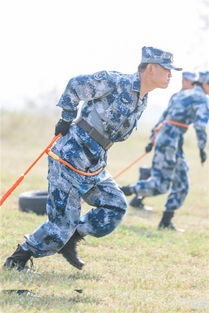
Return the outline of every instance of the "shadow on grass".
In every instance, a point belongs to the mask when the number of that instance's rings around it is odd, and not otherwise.
[[[138,216],[145,219],[151,219],[153,216],[158,214],[158,212],[153,210],[151,207],[147,206],[145,206],[145,209],[141,209],[130,207],[132,208],[128,210],[128,215],[131,216]]]
[[[71,312],[71,308],[74,313],[75,311],[72,305],[81,304],[98,304],[101,302],[99,299],[86,295],[81,295],[76,292],[76,290],[70,290],[69,295],[63,296],[58,296],[53,293],[52,295],[48,296],[42,296],[38,294],[38,290],[37,292],[32,291],[32,292],[18,294],[13,292],[9,294],[6,289],[1,292],[0,304],[2,309],[9,306],[18,305],[22,307],[23,309],[27,310],[27,308],[31,310],[31,307],[37,308],[38,312],[41,306],[42,313],[44,309],[49,309],[53,308],[57,312],[59,312],[59,307],[66,308],[67,312]]]
[[[47,277],[47,281],[58,281],[56,280],[64,281],[73,280],[71,281],[82,280],[90,280],[99,281],[101,278],[101,276],[93,273],[82,271],[84,272],[82,272],[78,271],[80,272],[76,272],[69,274],[64,273],[48,272],[41,272],[37,273],[37,276],[41,275],[43,277],[44,274],[45,278]]]
[[[29,287],[27,286],[38,285],[47,286],[55,284],[55,285],[59,282],[68,285],[73,283],[79,280],[99,281],[102,277],[93,273],[87,272],[77,272],[69,274],[68,273],[52,272],[47,272],[23,271],[19,272],[14,269],[10,270],[4,268],[0,273],[1,281],[2,285],[8,286],[8,282],[12,288],[16,288],[23,285],[25,289]]]
[[[68,278],[74,280],[81,280],[79,279],[86,280],[93,280],[98,281],[102,278],[101,277],[100,275],[93,274],[95,273],[81,272],[77,272],[75,273],[74,273],[70,275],[68,275]]]

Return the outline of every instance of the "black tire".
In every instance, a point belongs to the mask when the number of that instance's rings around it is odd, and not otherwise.
[[[46,213],[46,205],[48,194],[48,192],[46,191],[30,191],[20,194],[19,199],[19,209],[24,212],[33,212],[37,214],[38,215],[45,215]]]

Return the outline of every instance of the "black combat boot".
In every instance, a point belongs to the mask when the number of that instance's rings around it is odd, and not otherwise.
[[[134,186],[126,185],[128,186],[121,186],[120,188],[126,196],[129,196],[135,193],[136,195],[136,191]]]
[[[19,244],[17,248],[15,251],[11,256],[7,258],[4,264],[4,267],[9,268],[7,269],[17,268],[18,271],[21,271],[28,268],[26,265],[27,261],[30,259],[31,259],[32,254],[30,251],[22,249],[22,248]]]
[[[173,211],[164,211],[163,214],[162,218],[158,226],[158,229],[161,230],[165,229],[170,230],[178,231],[180,232],[184,232],[184,230],[182,229],[177,228],[171,221],[172,217],[173,219],[174,213]]]
[[[66,260],[72,265],[78,269],[81,270],[85,263],[78,257],[77,252],[77,243],[83,239],[83,237],[79,234],[77,230],[76,230],[73,235],[65,245],[58,253],[61,253]]]
[[[130,201],[129,205],[130,204],[132,207],[140,209],[144,209],[145,207],[144,203],[142,202],[144,198],[145,197],[140,198],[136,196]]]

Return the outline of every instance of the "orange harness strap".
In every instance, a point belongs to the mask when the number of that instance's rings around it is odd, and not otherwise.
[[[189,126],[189,125],[182,123],[174,121],[165,121],[161,123],[160,123],[158,127],[156,127],[154,133],[152,137],[152,143],[154,146],[155,138],[156,136],[159,131],[163,125],[168,124],[173,124],[173,125],[185,128],[188,128]]]
[[[57,155],[50,150],[48,149],[46,152],[47,154],[55,160],[56,160],[62,163],[68,167],[72,170],[75,171],[75,172],[85,176],[94,176],[100,173],[103,169],[104,168],[101,168],[94,172],[90,173],[85,172],[75,168],[76,167],[74,167],[69,163],[62,159]]]

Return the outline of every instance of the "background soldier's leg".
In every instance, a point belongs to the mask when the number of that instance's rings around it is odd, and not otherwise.
[[[182,204],[188,192],[188,177],[187,175],[188,167],[184,158],[178,156],[176,165],[174,170],[174,174],[172,184],[171,191],[169,195],[165,206],[167,208],[166,209],[163,213],[162,219],[161,220],[159,224],[159,228],[164,229],[162,228],[167,228],[173,230],[181,231],[181,232],[185,230],[181,229],[180,229],[173,225],[171,221],[174,216],[174,214],[175,210],[179,208]]]
[[[166,207],[166,211],[173,211],[179,208],[183,203],[188,193],[189,188],[188,173],[188,167],[185,159],[183,158],[178,158],[174,173],[174,177],[173,178],[171,191],[168,197],[165,207]]]
[[[145,197],[135,195],[131,200],[129,204],[133,207],[141,209],[146,209],[146,206],[145,206],[143,201]],[[139,170],[139,180],[144,180],[148,179],[151,175],[151,168],[145,167],[140,167]]]
[[[151,177],[146,180],[139,180],[135,186],[138,195],[147,197],[159,195],[168,192],[170,185],[172,181],[173,173],[176,162],[176,152],[174,147],[166,146],[155,147],[155,151],[152,162]]]

